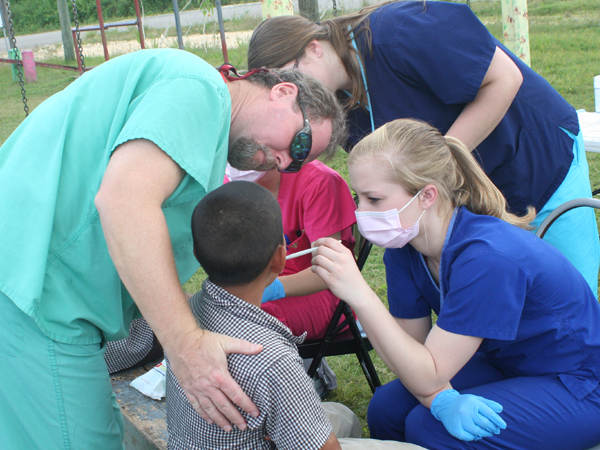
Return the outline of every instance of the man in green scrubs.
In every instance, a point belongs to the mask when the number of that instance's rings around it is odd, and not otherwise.
[[[312,149],[307,162],[336,145],[344,130],[344,117],[334,97],[318,83],[294,72],[279,75],[262,73],[236,82],[226,81],[219,72],[193,54],[177,50],[145,50],[113,59],[89,72],[37,107],[0,149],[0,356],[4,364],[0,387],[0,445],[17,449],[121,449],[123,419],[112,392],[103,356],[106,341],[125,338],[131,320],[142,313],[158,337],[184,390],[202,416],[224,428],[245,428],[245,419],[259,411],[228,374],[226,360],[227,353],[255,354],[261,347],[199,329],[188,307],[181,286],[198,268],[192,253],[190,214],[202,196],[222,184],[227,157],[241,169],[285,169],[291,162],[290,143],[305,124],[297,97],[305,105],[312,131]]]

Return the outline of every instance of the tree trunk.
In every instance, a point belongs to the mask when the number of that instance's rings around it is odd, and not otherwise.
[[[318,0],[298,0],[299,10],[300,15],[314,22],[319,21]]]
[[[57,0],[57,5],[60,23],[61,27],[61,31],[64,53],[64,57],[66,61],[71,61],[75,60],[75,52],[71,29],[71,26],[69,10],[67,0]]]
[[[530,67],[530,50],[529,39],[528,16],[528,7],[527,0],[502,0],[501,4],[502,12],[502,18],[504,45]]]
[[[4,29],[5,30],[9,30],[9,19],[7,10],[5,0],[0,0],[0,13],[2,22]],[[9,43],[10,49],[14,48],[14,46],[12,40],[12,36],[9,36]]]

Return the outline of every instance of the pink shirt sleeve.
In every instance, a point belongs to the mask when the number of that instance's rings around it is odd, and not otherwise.
[[[310,247],[311,242],[323,237],[329,236],[337,232],[342,232],[342,241],[348,248],[353,249],[354,243],[351,227],[356,221],[354,212],[356,208],[354,200],[346,181],[336,172],[317,160],[306,165],[298,174],[283,174],[280,185],[278,200],[282,210],[284,225],[284,232],[289,239],[288,253],[293,253]]]
[[[356,221],[355,214],[356,206],[346,181],[335,172],[323,174],[319,179],[315,179],[310,185],[302,199],[302,204],[304,211],[304,229],[311,243],[320,238],[345,230],[353,225]]]

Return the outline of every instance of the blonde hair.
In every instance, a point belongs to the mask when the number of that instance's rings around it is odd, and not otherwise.
[[[531,229],[530,223],[535,217],[535,208],[528,207],[527,214],[521,217],[508,212],[505,197],[491,181],[468,150],[457,138],[442,136],[437,129],[426,123],[411,119],[399,119],[384,125],[358,143],[349,154],[348,161],[349,166],[368,161],[382,168],[383,176],[405,188],[409,194],[415,195],[428,184],[436,186],[442,202],[453,207],[464,206],[472,212],[477,214],[493,216],[524,229]]]
[[[356,39],[365,32],[366,47],[371,54],[371,31],[369,25],[369,15],[378,8],[393,1],[385,1],[366,7],[358,12],[325,20],[320,23],[314,23],[303,17],[289,15],[273,17],[264,20],[254,31],[250,40],[248,52],[248,69],[259,68],[279,68],[302,57],[308,44],[314,40],[321,41],[325,40],[331,43],[341,60],[351,80],[352,85],[351,96],[344,103],[344,109],[349,110],[353,109],[360,105],[368,105],[366,93],[359,65],[353,55],[357,53],[352,44],[352,33]],[[358,55],[362,59],[364,55]]]

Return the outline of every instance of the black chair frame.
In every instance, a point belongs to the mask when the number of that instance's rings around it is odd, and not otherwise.
[[[298,345],[298,352],[303,359],[314,358],[307,372],[310,378],[314,376],[323,357],[355,353],[372,392],[382,384],[368,352],[373,349],[368,339],[362,337],[350,306],[344,301],[340,300],[325,333],[324,337],[320,340],[308,341]],[[357,260],[358,268],[362,270],[371,249],[372,245],[369,241],[362,239]],[[348,330],[341,332],[347,326]],[[343,314],[344,320],[340,322]]]

